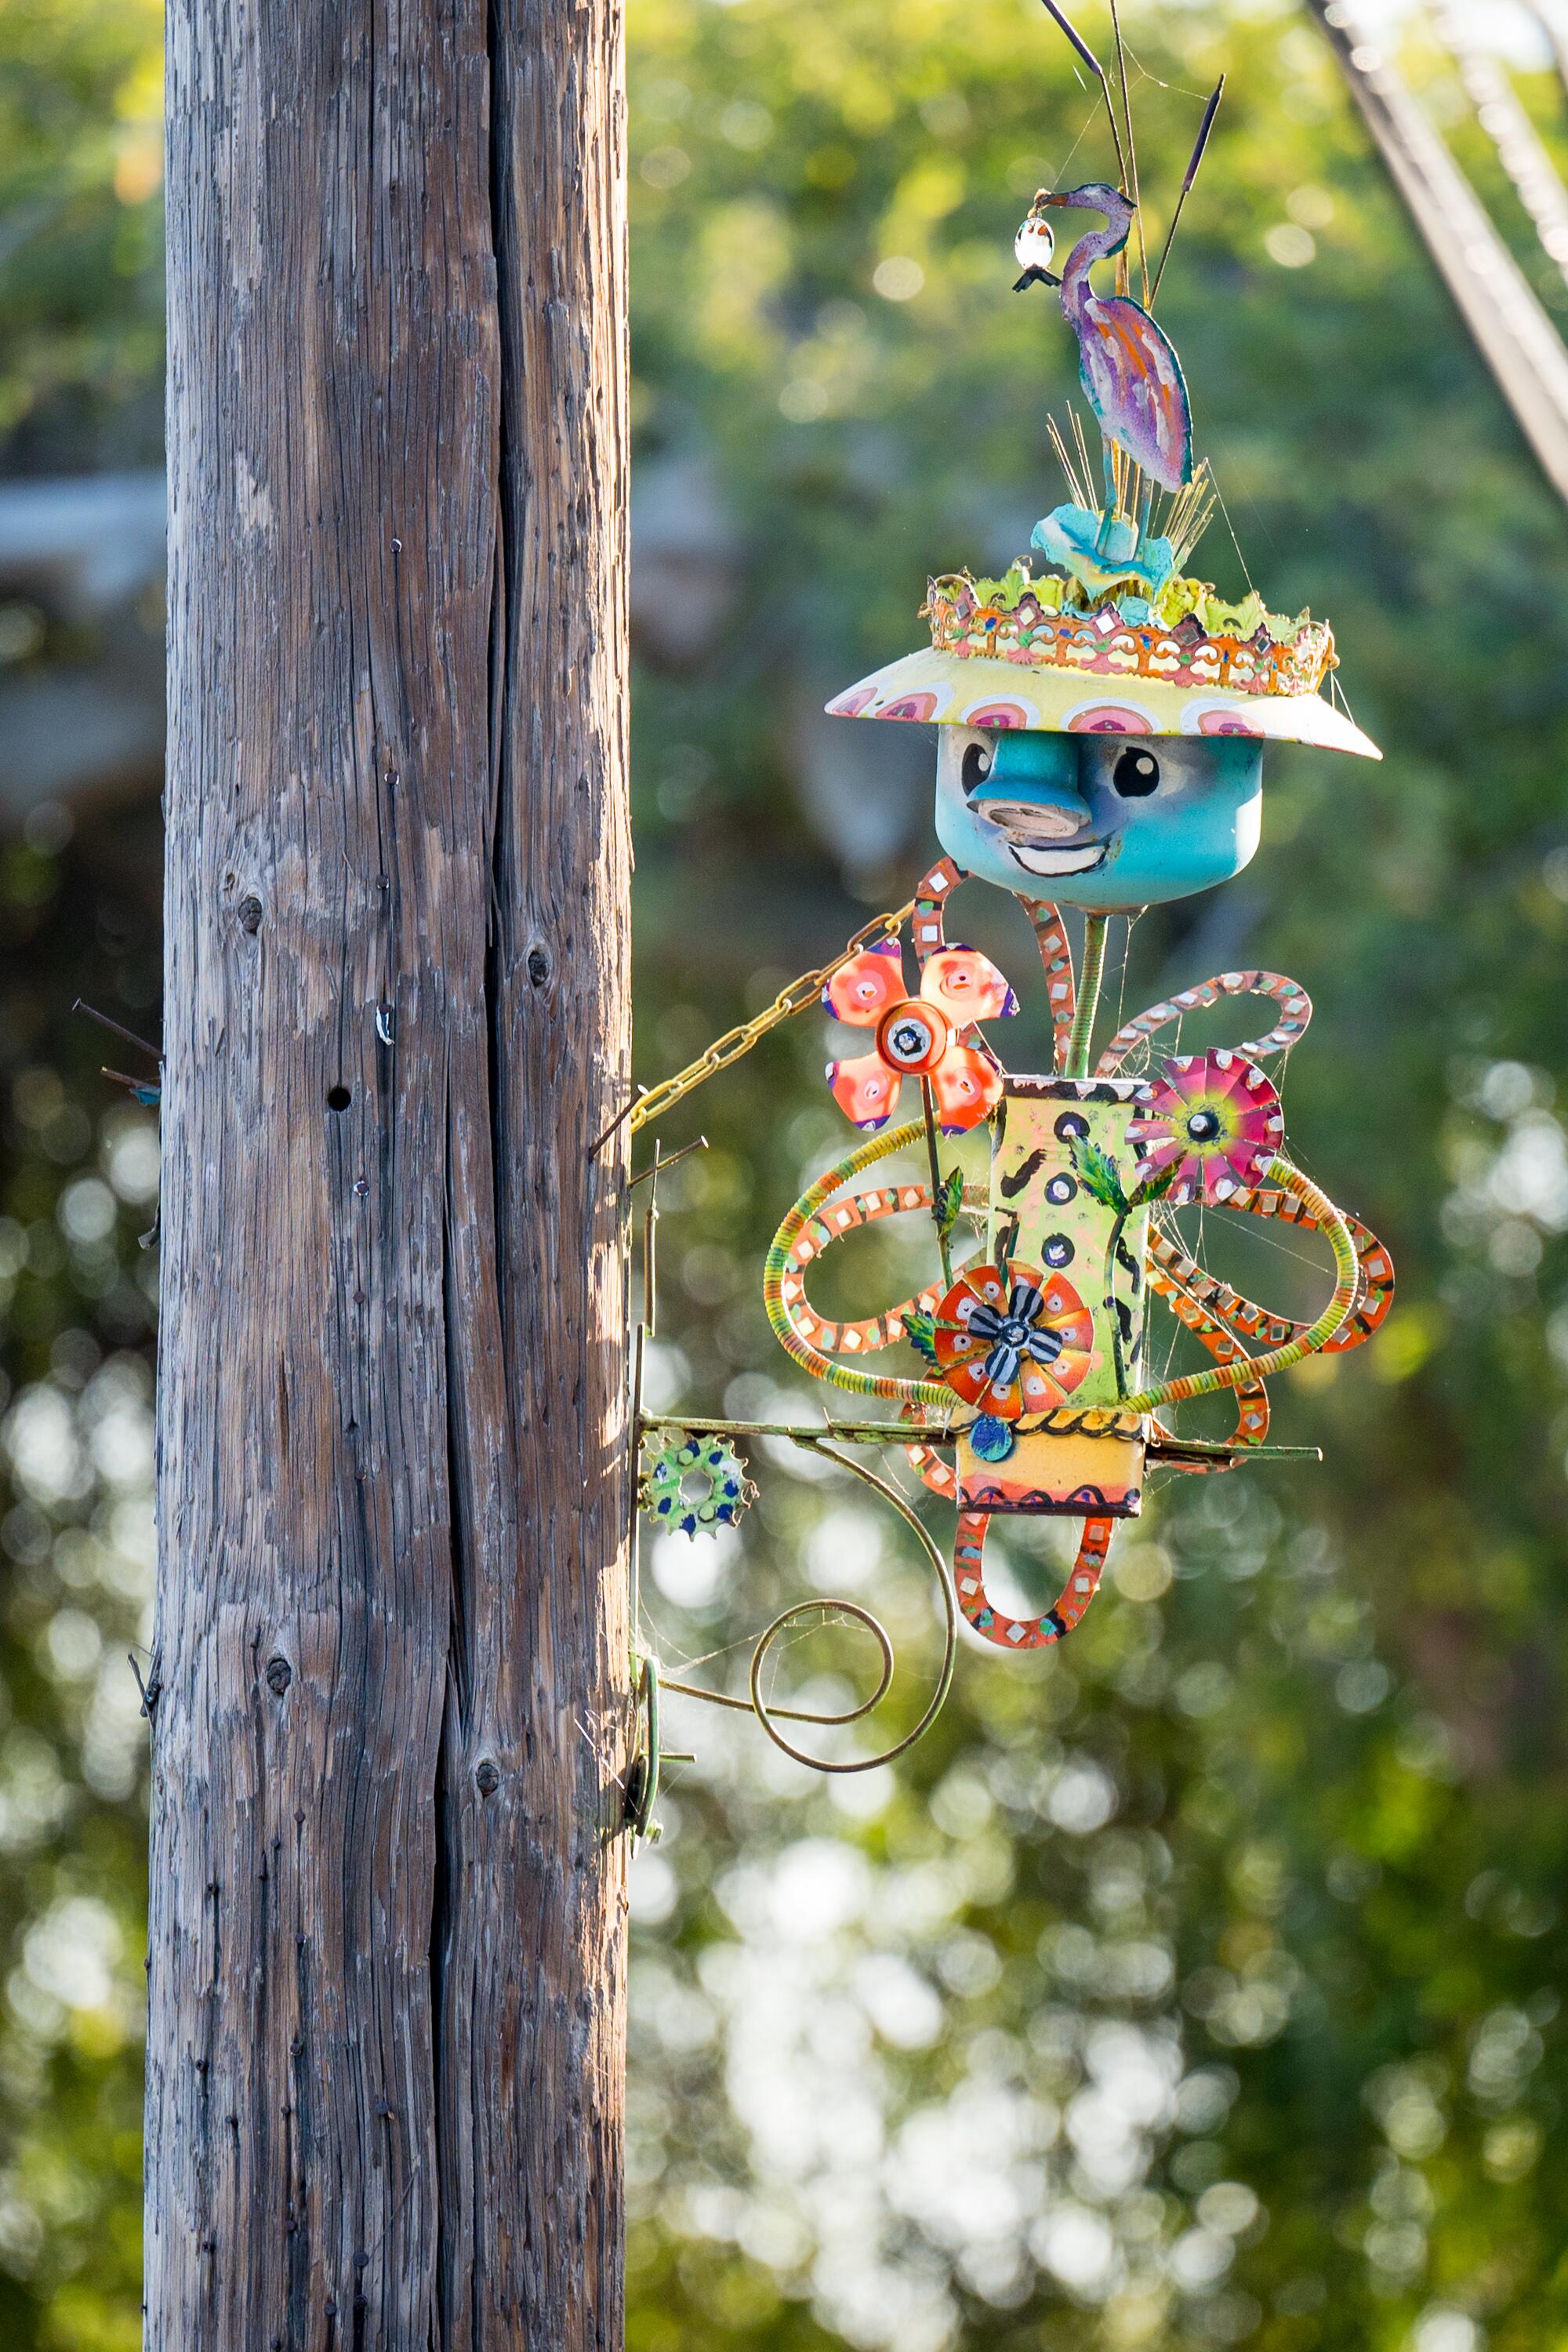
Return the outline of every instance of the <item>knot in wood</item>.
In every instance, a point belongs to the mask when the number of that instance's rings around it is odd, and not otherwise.
[[[268,1687],[279,1698],[285,1695],[291,1684],[292,1669],[288,1660],[280,1654],[276,1654],[268,1661],[265,1670],[265,1678]]]
[[[499,1769],[493,1760],[486,1759],[478,1766],[475,1776],[477,1785],[482,1796],[488,1797],[495,1792],[500,1784],[500,1776]]]
[[[263,907],[260,898],[253,893],[247,893],[238,901],[236,911],[240,926],[247,934],[253,936],[258,931],[263,917]]]
[[[529,951],[526,961],[529,979],[535,989],[542,989],[552,977],[552,961],[547,949],[542,944],[535,943]]]

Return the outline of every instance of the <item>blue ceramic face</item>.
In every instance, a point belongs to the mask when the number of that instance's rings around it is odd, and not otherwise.
[[[949,725],[940,728],[935,828],[943,848],[966,872],[1018,894],[1100,911],[1120,911],[1174,899],[1214,887],[1242,871],[1258,849],[1261,824],[1262,744],[1240,736],[1142,738],[1016,730],[992,732]]]

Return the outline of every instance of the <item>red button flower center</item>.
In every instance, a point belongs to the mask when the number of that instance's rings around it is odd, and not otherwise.
[[[952,1026],[944,1013],[929,1000],[909,998],[893,1004],[879,1021],[876,1034],[877,1049],[888,1066],[904,1076],[929,1076],[941,1062],[948,1047]]]

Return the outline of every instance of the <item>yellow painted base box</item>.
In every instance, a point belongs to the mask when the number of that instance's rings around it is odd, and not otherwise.
[[[1045,1431],[1022,1435],[1006,1461],[992,1464],[980,1459],[962,1438],[956,1450],[960,1508],[1041,1515],[1136,1517],[1142,1510],[1144,1451],[1142,1437],[1094,1437]]]

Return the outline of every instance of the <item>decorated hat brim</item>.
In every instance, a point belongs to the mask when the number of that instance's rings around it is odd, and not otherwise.
[[[1119,734],[1137,737],[1223,735],[1310,745],[1380,761],[1380,749],[1338,708],[1321,695],[1253,695],[1138,677],[1126,681],[1091,672],[1021,664],[925,648],[905,656],[849,688],[826,705],[828,715],[931,724],[961,724],[983,729]]]

